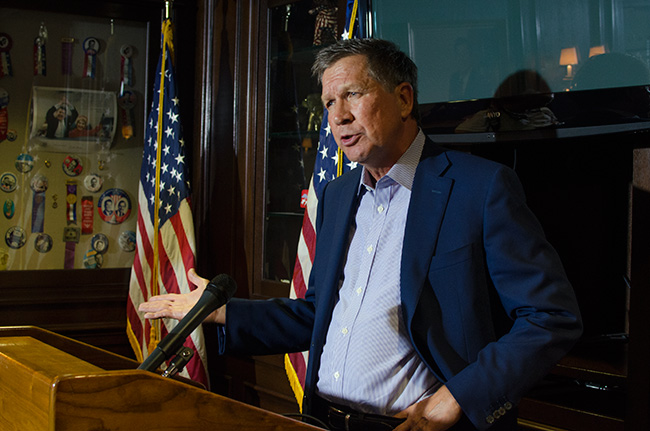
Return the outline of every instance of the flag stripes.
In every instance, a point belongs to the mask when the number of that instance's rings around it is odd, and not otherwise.
[[[139,304],[158,294],[187,294],[196,287],[190,286],[186,274],[195,264],[195,236],[189,194],[189,176],[185,162],[185,151],[182,136],[173,62],[172,26],[170,20],[164,20],[162,34],[163,40],[157,75],[154,86],[155,92],[146,130],[138,198],[139,203],[135,254],[131,275],[127,312],[127,334],[138,360],[142,362],[178,322],[172,318],[151,322],[143,318],[137,310]],[[199,326],[183,344],[196,352],[185,367],[182,374],[208,387],[207,361],[202,330]]]

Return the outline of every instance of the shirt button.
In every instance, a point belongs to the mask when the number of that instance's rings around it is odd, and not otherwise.
[[[340,374],[337,370],[337,372],[335,372],[333,376],[334,376],[335,380],[338,380],[340,378]]]
[[[360,287],[356,289],[356,293],[359,295],[363,292],[363,288],[361,287]]]
[[[383,205],[379,205],[377,208],[377,212],[380,214],[383,213],[384,209]]]
[[[367,252],[370,253],[372,253],[373,249],[373,246],[371,245],[370,244],[367,248]]]
[[[347,335],[348,333],[348,329],[347,327],[343,327],[341,332],[343,335]]]

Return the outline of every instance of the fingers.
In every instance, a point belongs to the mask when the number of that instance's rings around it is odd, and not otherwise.
[[[199,276],[196,272],[194,268],[191,268],[188,272],[187,276],[189,281],[196,286],[200,288],[205,288],[209,282],[209,280]]]
[[[198,300],[204,289],[208,283],[208,280],[199,276],[193,268],[188,271],[188,281],[198,287],[195,290],[184,294],[165,294],[153,296],[149,298],[144,302],[139,305],[138,310],[145,313],[143,318],[148,319],[169,318],[182,319]]]
[[[148,301],[139,305],[138,310],[145,313],[144,316],[145,319],[172,318],[180,320],[187,313],[188,305],[183,301],[176,301],[176,298],[182,299],[181,295],[171,294],[166,295],[162,295],[150,298]]]

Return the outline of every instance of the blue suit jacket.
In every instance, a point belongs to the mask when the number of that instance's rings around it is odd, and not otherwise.
[[[447,386],[471,422],[479,429],[486,429],[513,406],[572,346],[581,334],[582,328],[575,296],[556,253],[546,240],[539,224],[526,205],[522,188],[514,172],[499,164],[459,152],[445,150],[427,140],[415,176],[407,219],[401,263],[401,297],[404,316],[414,348],[437,378]],[[320,359],[333,308],[338,299],[338,286],[342,272],[350,225],[353,220],[361,169],[356,169],[327,185],[319,204],[316,253],[308,291],[304,300],[273,299],[268,301],[233,300],[229,303],[224,336],[220,337],[221,352],[268,354],[310,350],[303,409],[308,414],[316,384]],[[510,317],[511,326],[503,335],[497,328],[495,312]]]

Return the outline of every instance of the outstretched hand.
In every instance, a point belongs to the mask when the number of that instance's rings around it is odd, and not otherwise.
[[[193,284],[198,287],[194,290],[185,294],[166,294],[154,296],[147,301],[139,305],[139,311],[145,313],[143,317],[147,319],[170,318],[180,320],[187,314],[198,301],[210,280],[199,276],[193,268],[188,271],[188,280]],[[209,321],[221,323],[225,323],[225,307],[221,307],[206,318],[205,321]]]
[[[407,431],[411,430],[426,431],[443,431],[447,430],[460,420],[462,413],[462,409],[446,386],[443,385],[431,396],[409,407],[396,415],[398,417],[406,418],[406,421],[396,427],[394,431]]]

